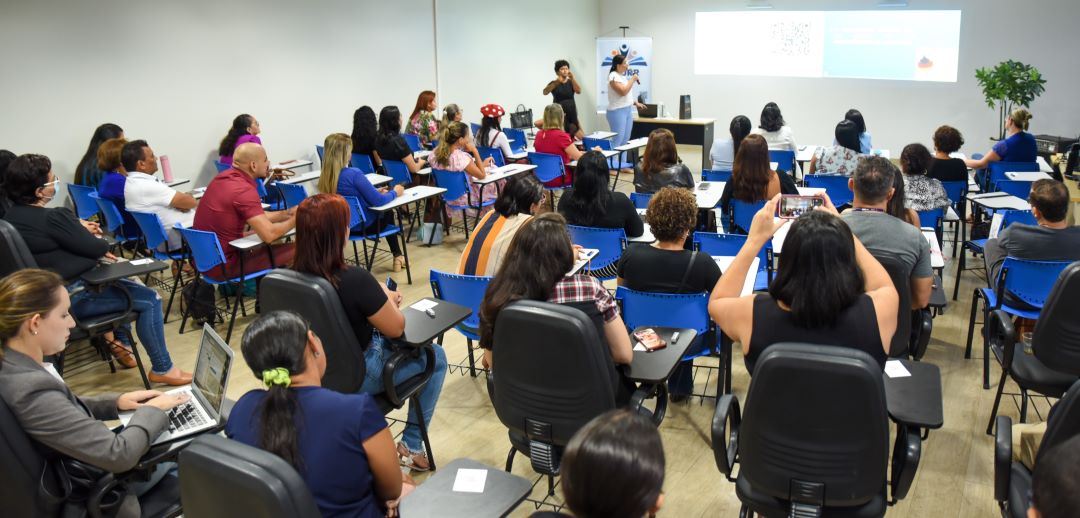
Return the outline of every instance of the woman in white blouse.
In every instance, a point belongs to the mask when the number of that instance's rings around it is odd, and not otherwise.
[[[761,114],[759,127],[754,129],[753,133],[761,135],[765,138],[770,150],[786,150],[797,152],[797,147],[793,137],[793,133],[790,127],[786,125],[781,113],[780,109],[777,104],[773,102],[769,102],[764,107]]]
[[[612,141],[613,146],[617,147],[626,143],[629,139],[633,124],[633,110],[635,106],[643,108],[642,104],[634,101],[632,94],[634,83],[641,84],[638,76],[634,75],[627,79],[625,75],[628,68],[625,56],[620,55],[613,56],[608,78],[608,104],[606,115],[611,131],[617,134]]]

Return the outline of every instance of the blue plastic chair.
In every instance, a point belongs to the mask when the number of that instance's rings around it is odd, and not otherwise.
[[[307,198],[307,192],[303,185],[278,182],[276,185],[281,191],[285,209],[293,208],[296,207]]]
[[[213,232],[178,227],[186,245],[191,254],[192,261],[200,274],[199,278],[211,285],[218,285],[233,284],[236,294],[233,303],[229,304],[229,299],[226,295],[226,311],[231,311],[231,316],[225,341],[229,343],[235,323],[237,309],[243,306],[244,288],[243,283],[247,280],[261,278],[273,269],[261,270],[219,281],[203,274],[215,268],[220,268],[221,277],[225,279],[225,271],[226,259],[217,235]],[[188,316],[187,312],[183,316],[179,333],[183,334]]]
[[[77,215],[79,219],[88,220],[101,212],[95,200],[97,193],[96,188],[72,183],[68,185],[69,195],[76,210]]]
[[[219,160],[215,160],[214,163],[218,173],[220,173],[232,167],[230,164],[226,164],[224,163]]]
[[[839,207],[850,204],[853,200],[853,194],[847,185],[850,177],[839,175],[829,175],[809,174],[804,177],[806,187],[825,188],[827,194],[835,207]]]
[[[477,150],[482,160],[485,160],[490,157],[492,158],[496,167],[501,167],[505,165],[505,159],[501,149],[492,147],[478,147]]]
[[[481,127],[481,125],[476,123],[470,123],[470,128],[474,136],[478,135],[480,131]]]
[[[504,128],[503,131],[507,136],[511,149],[514,154],[518,154],[523,152],[527,149],[528,143],[527,137],[525,131],[521,129],[509,128]]]
[[[702,340],[711,332],[714,338],[708,343],[708,347],[696,353],[682,356],[681,362],[692,362],[695,358],[712,354],[719,354],[724,367],[726,379],[730,379],[730,353],[719,347],[721,335],[708,314],[709,293],[679,294],[642,292],[621,286],[616,289],[616,299],[621,302],[623,320],[629,331],[642,327],[666,327],[694,329]],[[717,397],[724,391],[721,387],[725,385],[718,378]],[[666,384],[660,385],[666,388]]]
[[[528,163],[538,166],[533,172],[539,181],[543,183],[549,182],[563,177],[565,173],[562,157],[553,154],[534,152],[528,152]],[[572,185],[552,186],[544,185],[544,188],[549,191],[563,190],[573,186]],[[555,211],[554,200],[554,196],[549,196],[550,202],[550,210]]]
[[[363,246],[365,259],[364,267],[370,271],[376,255],[380,238],[391,239],[391,236],[403,234],[401,228],[395,225],[386,225],[377,232],[369,233],[364,232],[371,223],[366,219],[364,209],[367,203],[354,196],[343,196],[349,205],[350,213],[350,220],[349,225],[351,230],[349,238],[353,248],[355,261],[358,266],[361,264],[359,260],[356,242],[360,240]],[[373,241],[372,252],[368,254],[367,241]],[[406,257],[407,274],[411,280],[411,271]]]
[[[630,199],[636,209],[647,209],[649,203],[654,193],[645,193],[631,192],[630,195]]]
[[[732,171],[728,170],[706,170],[708,169],[702,171],[702,181],[719,182],[729,182],[731,179]]]
[[[601,280],[610,280],[615,279],[617,275],[613,272],[605,272],[604,269],[613,270],[613,268],[607,268],[618,262],[626,245],[626,238],[624,229],[620,228],[616,229],[567,225],[573,243],[588,249],[596,249],[600,252],[581,270]]]
[[[316,151],[319,158],[320,162],[323,160],[324,156],[324,146],[320,145],[315,145]]]
[[[747,236],[738,234],[728,234],[705,232],[694,232],[693,239],[695,246],[701,253],[705,253],[711,256],[735,256],[745,244]],[[771,246],[764,246],[758,253],[759,263],[754,285],[754,291],[760,291],[767,290],[773,276]]]
[[[100,197],[99,193],[95,192],[88,196],[95,201],[101,213],[104,217],[106,230],[113,235],[114,239],[119,243],[123,243],[131,241],[137,241],[142,237],[137,233],[129,235],[124,227],[125,220],[121,211],[114,202],[108,199]]]
[[[974,254],[982,254],[986,243],[988,239],[967,240],[962,245],[955,278],[954,291],[952,299],[957,300],[960,278],[963,271],[968,270],[966,267],[966,255],[965,251],[969,250]],[[999,232],[1003,231],[1010,225],[1014,223],[1019,223],[1033,225],[1038,224],[1030,210],[1001,210],[1002,218],[1002,222]],[[978,266],[970,269],[982,269]]]
[[[353,153],[351,156],[350,164],[351,166],[360,170],[364,173],[367,174],[375,173],[375,168],[372,157],[368,155]]]
[[[916,211],[919,218],[920,227],[935,229],[934,230],[938,243],[941,243],[943,238],[943,224],[945,216],[945,211],[944,207],[925,211]]]
[[[1035,182],[1030,181],[1010,180],[1001,180],[996,183],[997,190],[1001,192],[1005,192],[1022,199],[1027,200],[1030,194],[1032,185]]]
[[[392,185],[412,185],[412,177],[407,165],[402,161],[383,159],[382,161],[385,172],[392,178]]]
[[[730,205],[732,213],[731,223],[733,224],[732,233],[736,233],[747,234],[754,216],[765,205],[766,200],[754,202],[747,202],[731,198]]]
[[[593,149],[595,147],[599,147],[600,149],[609,151],[613,149],[611,140],[585,137],[582,142],[583,147],[586,152]],[[621,161],[621,154],[608,158],[608,164],[610,169],[618,170],[621,169],[631,169],[635,166],[631,163]]]
[[[1005,258],[997,278],[992,283],[993,288],[976,288],[973,295],[965,355],[969,359],[971,355],[976,312],[979,300],[983,298],[983,322],[987,322],[991,311],[1000,309],[1013,316],[1037,320],[1044,304],[1059,276],[1072,261],[1038,261],[1018,259],[1010,256]],[[983,329],[983,389],[989,389],[989,362],[990,350],[986,330]],[[1003,299],[1006,292],[1035,309],[1017,308],[1005,304]]]
[[[770,150],[769,153],[770,162],[777,162],[777,171],[782,171],[786,172],[790,175],[794,175],[794,169],[796,153],[790,150]]]
[[[480,340],[479,332],[480,322],[480,306],[492,277],[463,275],[453,274],[431,269],[430,274],[430,283],[433,295],[437,299],[443,300],[470,308],[471,312],[470,316],[453,328],[467,339],[468,365],[470,376],[477,377],[477,371],[474,353],[479,347],[474,347],[473,342]],[[464,371],[464,364],[457,364],[452,366]],[[487,369],[480,368],[487,373]]]
[[[159,248],[167,248],[168,238],[167,232],[157,214],[138,212],[129,212],[144,234],[147,247],[152,253],[154,259],[162,261],[176,261],[182,264],[188,259],[188,255],[182,246],[179,250],[161,252]],[[177,270],[171,287],[169,300],[164,313],[164,323],[168,323],[169,317],[176,292],[179,287],[182,276],[182,270]]]
[[[951,203],[953,209],[958,217],[956,220],[945,219],[945,223],[952,224],[953,228],[953,248],[952,255],[956,258],[959,243],[966,241],[966,234],[967,228],[964,222],[966,218],[966,209],[967,205],[965,199],[968,193],[968,182],[963,180],[957,181],[941,182]]]
[[[432,172],[437,186],[448,190],[440,195],[444,206],[452,210],[461,210],[465,237],[469,237],[468,215],[467,210],[472,209],[477,210],[476,219],[478,223],[481,216],[480,211],[485,207],[495,204],[495,199],[486,200],[472,200],[473,195],[466,178],[466,173],[462,171],[448,171],[440,169],[432,168]],[[453,201],[465,196],[466,202],[464,205],[451,203]]]
[[[419,136],[414,134],[404,133],[402,135],[412,152],[416,153],[415,152],[423,150]]]
[[[983,177],[984,181],[982,185],[984,191],[988,192],[998,190],[996,184],[1003,180],[1009,180],[1005,175],[1006,172],[1035,172],[1039,171],[1039,164],[1036,162],[1015,162],[997,161],[989,163]],[[976,176],[979,177],[979,172],[976,172]]]

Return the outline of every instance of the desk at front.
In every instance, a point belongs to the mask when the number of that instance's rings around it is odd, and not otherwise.
[[[670,130],[674,135],[677,144],[693,145],[702,146],[702,170],[709,169],[710,165],[709,153],[714,137],[714,129],[715,119],[703,118],[682,119],[664,118],[635,118],[631,132],[630,139],[646,137],[655,129],[664,128]]]

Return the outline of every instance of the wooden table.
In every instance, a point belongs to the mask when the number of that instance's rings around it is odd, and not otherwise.
[[[629,139],[634,139],[648,136],[653,130],[661,128],[667,129],[673,133],[677,144],[697,145],[702,147],[702,155],[701,170],[709,169],[710,161],[709,151],[714,139],[714,131],[715,119],[705,118],[677,119],[671,118],[635,118]]]

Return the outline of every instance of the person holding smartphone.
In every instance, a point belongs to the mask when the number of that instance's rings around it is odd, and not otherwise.
[[[581,88],[572,72],[568,61],[561,59],[555,62],[554,66],[556,78],[548,83],[543,91],[544,95],[552,94],[553,102],[562,106],[565,113],[564,130],[578,141],[584,137],[584,132],[578,119],[574,94],[581,94]]]

